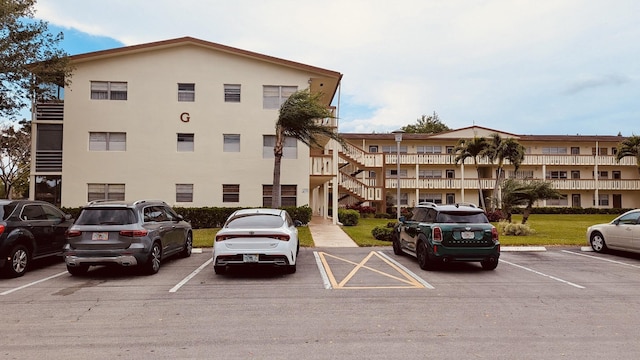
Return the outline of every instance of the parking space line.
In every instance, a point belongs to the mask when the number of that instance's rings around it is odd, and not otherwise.
[[[210,258],[204,263],[190,274],[177,284],[171,289],[169,291],[170,293],[174,293],[176,292],[184,285],[195,276],[200,272],[213,261],[213,258]]]
[[[640,269],[640,266],[623,262],[604,258],[591,255],[583,254],[571,251],[566,250],[562,250],[562,253],[563,252],[574,255],[581,256],[589,258],[598,260],[617,264],[631,267]]]
[[[542,276],[547,277],[554,280],[577,288],[584,289],[585,287],[553,276],[545,274],[536,270],[529,268],[501,259],[499,261],[527,271],[529,271]]]
[[[419,282],[426,288],[431,289],[435,289],[434,287],[419,276],[398,262],[381,251],[378,251],[379,254],[395,265],[394,267],[401,269],[404,273],[408,274]]]
[[[58,274],[50,276],[46,278],[26,284],[22,286],[0,293],[0,295],[7,295],[16,291],[18,291],[31,286],[44,282],[63,275],[68,274],[70,274],[66,271],[65,271]]]

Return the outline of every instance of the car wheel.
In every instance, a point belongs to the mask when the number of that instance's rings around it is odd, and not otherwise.
[[[73,276],[80,276],[85,275],[88,271],[89,267],[88,265],[84,265],[70,266],[67,265],[67,271]]]
[[[484,270],[493,270],[497,268],[498,264],[498,260],[494,258],[490,258],[490,259],[482,261],[481,260],[481,265]]]
[[[20,244],[13,247],[9,254],[8,259],[9,260],[6,265],[6,271],[10,277],[19,277],[24,275],[30,263],[30,256],[29,251],[26,246]]]
[[[193,242],[192,235],[190,232],[187,236],[182,252],[180,254],[181,257],[186,258],[191,256],[193,247]]]
[[[431,261],[429,259],[428,250],[426,245],[424,241],[419,241],[417,248],[416,254],[418,262],[419,265],[421,269],[425,270],[429,270],[433,269],[433,265]]]
[[[144,266],[145,266],[145,272],[150,275],[156,274],[160,270],[161,256],[161,247],[158,242],[154,242],[151,248],[151,251],[148,259]]]
[[[214,265],[214,270],[215,274],[220,275],[222,275],[226,273],[226,266],[224,266],[216,265],[215,267]]]
[[[393,251],[395,255],[403,255],[403,252],[401,248],[401,245],[399,240],[399,236],[396,231],[394,231],[392,237],[392,245]]]
[[[590,239],[590,243],[592,248],[595,252],[603,253],[606,252],[608,248],[607,248],[604,237],[603,236],[600,232],[595,232],[591,235]]]

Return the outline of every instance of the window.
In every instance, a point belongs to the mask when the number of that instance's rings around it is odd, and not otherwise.
[[[35,156],[36,172],[62,172],[62,153],[63,131],[63,126],[60,124],[37,124],[36,151]]]
[[[281,185],[281,207],[290,206],[297,206],[297,185]],[[273,185],[263,185],[263,207],[271,207],[272,202],[273,190]]]
[[[606,148],[598,148],[598,153],[597,155],[601,155],[604,156],[608,155],[608,149]],[[594,146],[592,149],[592,155],[596,155],[596,149]]]
[[[367,174],[367,178],[371,179],[375,179],[376,177],[376,172],[374,171],[368,171]]]
[[[420,202],[431,202],[437,204],[442,204],[442,194],[438,193],[420,193],[419,203]]]
[[[240,185],[236,184],[224,184],[222,185],[223,189],[223,202],[239,202],[239,195],[240,190],[239,189]]]
[[[91,81],[91,99],[98,100],[127,100],[127,82],[117,82],[95,81]]]
[[[455,194],[453,193],[447,193],[446,196],[446,203],[449,204],[455,204]]]
[[[567,171],[548,171],[546,177],[549,179],[567,179]]]
[[[619,150],[615,147],[612,147],[611,150],[611,154],[613,155],[617,155],[618,151]]]
[[[580,153],[580,148],[578,147],[571,147],[571,154],[574,155],[579,155]]]
[[[417,153],[420,154],[441,154],[442,152],[442,147],[440,146],[417,146]]]
[[[598,199],[598,205],[601,206],[607,206],[609,205],[609,201],[608,194],[599,194]],[[594,200],[594,206],[595,204],[595,198]]]
[[[419,177],[420,179],[433,178],[442,178],[442,170],[419,170]]]
[[[578,170],[572,170],[571,173],[571,179],[580,179],[580,171]]]
[[[282,104],[287,100],[290,95],[297,91],[297,86],[268,86],[264,85],[263,88],[263,109],[279,109]]]
[[[372,153],[377,153],[378,151],[378,146],[376,145],[370,145],[369,148],[369,152]]]
[[[397,154],[397,147],[395,146],[383,146],[382,148],[382,152],[386,154]],[[400,146],[400,152],[401,154],[405,154],[408,152],[407,148],[408,150],[407,146]]]
[[[447,169],[446,172],[446,177],[447,179],[451,179],[455,178],[455,170],[451,169]]]
[[[563,196],[563,197],[556,199],[547,199],[546,201],[546,205],[549,206],[568,206],[568,198],[567,196]]]
[[[89,151],[126,151],[126,133],[94,132],[89,132]]]
[[[241,102],[241,86],[239,85],[225,84],[224,87],[224,101],[227,102],[237,102],[237,103]]]
[[[449,154],[454,154],[455,152],[455,147],[453,146],[446,146],[446,153]]]
[[[35,193],[34,200],[40,200],[49,202],[59,207],[61,203],[61,175],[39,175],[35,177]]]
[[[290,137],[285,137],[284,145],[283,150],[283,159],[297,159],[297,139]],[[275,135],[263,135],[263,158],[267,159],[274,158],[274,154],[275,140],[276,139]]]
[[[616,179],[621,179],[621,171],[612,171],[612,178],[618,180]]]
[[[181,133],[177,133],[177,151],[180,152],[193,152],[194,150],[194,134]]]
[[[103,200],[125,200],[125,184],[93,184],[89,183],[88,186],[88,201]]]
[[[240,134],[223,134],[223,152],[240,152]]]
[[[598,179],[608,179],[608,171],[599,171],[598,174]],[[592,173],[592,174],[594,177],[595,179],[595,173]]]
[[[397,170],[395,169],[391,170],[390,168],[390,170],[386,170],[386,178],[397,178]],[[405,170],[401,169],[400,172],[400,178],[407,178],[408,174],[406,168]]]
[[[409,194],[405,192],[404,192],[400,194],[400,205],[408,205]]]
[[[195,100],[195,84],[193,83],[178,83],[178,101],[181,102],[194,102]]]
[[[176,184],[176,202],[193,202],[193,184]]]
[[[545,154],[555,155],[556,154],[567,154],[567,148],[565,147],[543,147],[542,149],[542,153]]]

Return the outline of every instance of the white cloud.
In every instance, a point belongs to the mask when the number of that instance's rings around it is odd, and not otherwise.
[[[632,134],[640,114],[639,47],[635,45],[640,35],[637,19],[640,3],[634,0],[594,0],[587,2],[579,0],[382,0],[271,0],[211,1],[189,0],[176,1],[114,0],[104,4],[83,0],[41,0],[37,5],[37,16],[56,25],[117,39],[128,45],[185,36],[190,36],[325,68],[343,73],[342,99],[344,108],[367,107],[366,113],[345,112],[340,124],[341,131],[368,132],[386,132],[414,122],[423,114],[437,112],[444,123],[453,128],[477,124],[514,133],[541,134],[566,133]],[[583,89],[588,90],[589,97],[576,97]]]

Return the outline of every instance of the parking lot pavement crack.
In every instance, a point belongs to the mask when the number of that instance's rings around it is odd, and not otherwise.
[[[91,306],[88,307],[86,311],[76,317],[76,322],[80,322],[85,315],[86,315],[93,310],[93,308],[99,304],[100,300],[101,299],[97,299],[95,303]]]

